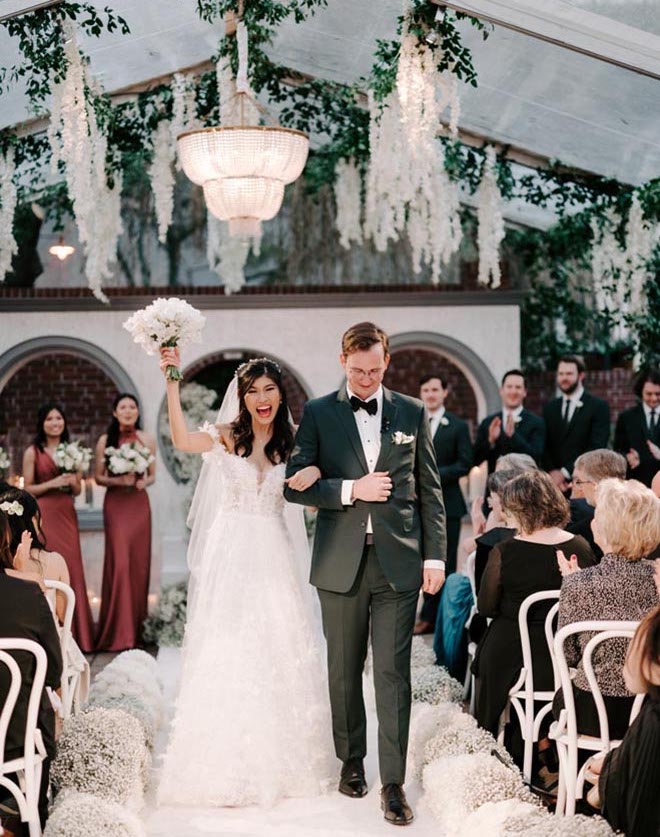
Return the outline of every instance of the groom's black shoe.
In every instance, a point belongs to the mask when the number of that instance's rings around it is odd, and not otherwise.
[[[353,758],[345,761],[342,768],[340,778],[338,789],[340,792],[350,797],[359,798],[364,797],[368,791],[365,775],[363,761],[361,758]]]
[[[381,807],[384,812],[385,821],[395,825],[406,825],[413,821],[414,816],[412,810],[407,802],[405,794],[402,786],[397,784],[385,784],[381,790]]]

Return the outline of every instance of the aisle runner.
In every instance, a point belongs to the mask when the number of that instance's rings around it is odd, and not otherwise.
[[[153,789],[157,780],[157,767],[166,743],[166,729],[161,733],[156,745],[154,780],[149,793],[145,815],[148,837],[170,837],[175,834],[184,837],[230,837],[237,834],[246,837],[379,837],[389,834],[395,836],[394,827],[385,823],[380,808],[376,747],[376,718],[371,681],[365,683],[369,734],[366,770],[370,791],[366,799],[354,800],[343,797],[335,791],[326,796],[308,800],[286,800],[269,809],[250,807],[246,808],[194,809],[167,807],[156,808]],[[443,837],[435,819],[418,805],[422,787],[416,781],[406,785],[407,794],[416,816],[415,820],[404,832],[420,837]],[[176,687],[179,665],[179,652],[172,649],[162,649],[158,656],[159,672],[164,684],[167,704],[171,706]],[[181,766],[182,771],[195,771],[195,765]]]

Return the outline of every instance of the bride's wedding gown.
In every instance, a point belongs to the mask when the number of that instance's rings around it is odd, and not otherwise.
[[[185,633],[180,690],[158,790],[159,804],[232,806],[271,803],[281,798],[318,795],[334,776],[337,763],[332,745],[330,713],[320,634],[312,592],[306,580],[308,568],[292,540],[285,523],[283,491],[285,464],[277,465],[262,475],[251,462],[227,452],[215,439],[212,451],[203,455],[220,487],[216,510],[199,555],[193,556],[193,594]]]

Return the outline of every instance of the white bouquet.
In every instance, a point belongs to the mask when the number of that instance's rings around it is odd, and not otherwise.
[[[2,447],[0,447],[0,475],[3,475],[5,471],[9,469],[10,465],[10,459],[8,454],[6,450]]]
[[[155,458],[149,448],[137,443],[132,442],[123,444],[118,448],[108,446],[105,450],[108,466],[108,470],[112,475],[135,474],[141,475],[145,473],[153,462]]]
[[[152,355],[164,347],[181,347],[192,342],[201,342],[201,333],[206,320],[202,314],[182,299],[174,298],[159,298],[144,309],[133,314],[122,326],[132,335],[135,342],[141,345],[148,354]],[[168,380],[174,381],[183,379],[180,370],[170,365],[166,371]]]
[[[83,446],[80,442],[70,442],[66,443],[60,443],[56,448],[53,458],[57,466],[65,473],[73,473],[82,472],[87,470],[91,461],[92,453],[91,449]]]

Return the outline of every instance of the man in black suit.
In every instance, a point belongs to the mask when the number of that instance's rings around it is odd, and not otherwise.
[[[62,662],[60,643],[53,616],[44,594],[37,583],[23,580],[8,575],[0,564],[0,637],[30,639],[42,646],[46,652],[48,664],[45,684],[55,690],[61,686]],[[4,757],[7,761],[23,754],[28,702],[34,676],[34,657],[28,652],[10,652],[18,664],[21,672],[21,687],[16,706],[7,732]],[[43,762],[39,806],[42,825],[46,820],[50,762],[55,754],[55,716],[45,689],[41,697],[38,721],[48,756]],[[0,705],[3,705],[9,689],[10,677],[7,667],[0,664]],[[5,796],[5,789],[0,789],[0,795]]]
[[[546,440],[544,466],[562,492],[569,491],[575,459],[581,454],[591,450],[607,448],[610,431],[610,410],[607,402],[588,393],[584,388],[586,369],[583,359],[576,355],[566,355],[559,359],[556,375],[557,387],[561,394],[547,403],[544,409],[544,418],[546,426]]]
[[[524,408],[523,403],[527,393],[524,374],[518,369],[507,371],[502,379],[500,394],[502,401],[501,410],[486,417],[479,426],[474,444],[473,459],[475,466],[487,459],[489,475],[495,470],[496,461],[500,456],[510,453],[523,453],[532,457],[537,463],[541,462],[545,439],[545,427],[542,419]]]
[[[655,474],[660,470],[660,370],[648,369],[640,373],[635,379],[634,391],[639,400],[639,404],[620,413],[617,420],[613,448],[626,457],[628,465],[628,477],[638,480],[650,487]]]
[[[442,486],[446,517],[447,545],[446,576],[456,571],[457,554],[462,518],[467,510],[458,480],[469,472],[472,462],[472,447],[468,424],[445,409],[444,403],[449,391],[448,381],[442,375],[435,373],[423,376],[420,381],[420,397],[426,408]],[[424,593],[424,601],[419,619],[414,630],[415,634],[433,633],[435,625],[440,594]]]

